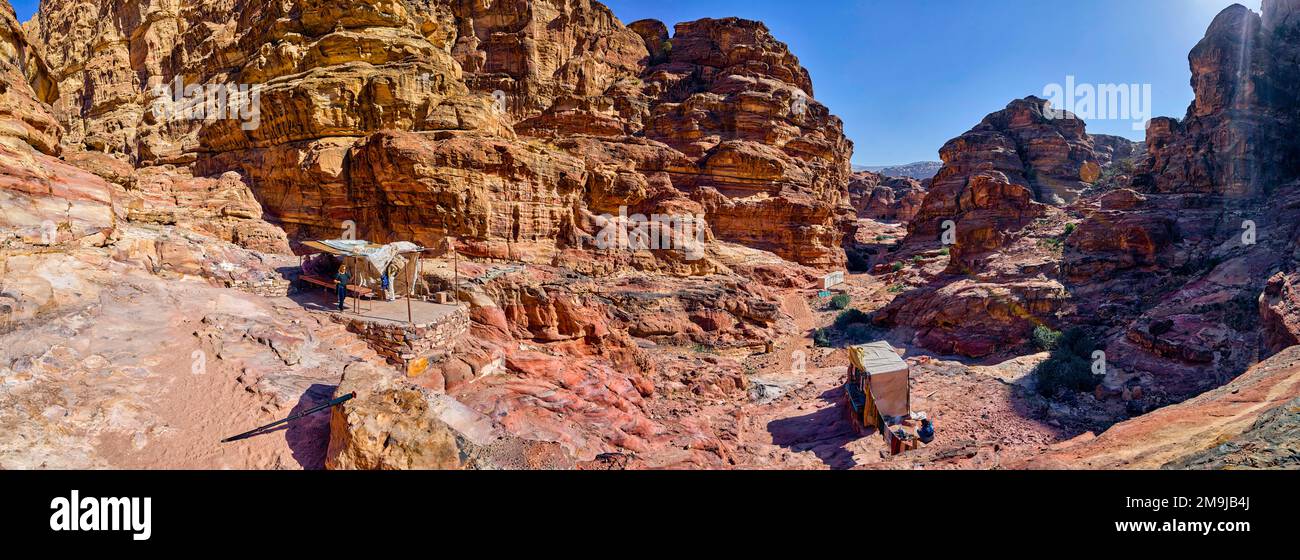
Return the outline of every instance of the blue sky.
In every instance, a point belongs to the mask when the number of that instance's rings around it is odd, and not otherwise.
[[[896,164],[935,159],[942,145],[1014,99],[1030,95],[1043,96],[1045,85],[1064,83],[1068,74],[1083,84],[1151,84],[1154,115],[1182,117],[1192,98],[1187,56],[1215,15],[1232,3],[1226,0],[656,0],[603,0],[625,24],[642,18],[658,18],[669,25],[705,17],[736,16],[764,21],[779,40],[786,42],[812,74],[816,98],[845,120],[846,131],[856,144],[854,162],[862,165]],[[1088,131],[1141,138],[1128,121],[1090,121]],[[36,10],[35,0],[11,0],[24,22]],[[1260,0],[1246,0],[1242,3],[1258,11]]]

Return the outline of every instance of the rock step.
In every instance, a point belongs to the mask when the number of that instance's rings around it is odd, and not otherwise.
[[[330,323],[322,325],[312,332],[318,346],[318,351],[329,352],[345,360],[359,360],[379,366],[391,367],[385,358],[370,347],[368,343],[358,335],[348,330],[345,326],[335,323]]]

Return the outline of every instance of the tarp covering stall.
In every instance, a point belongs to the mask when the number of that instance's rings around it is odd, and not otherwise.
[[[877,410],[883,417],[903,417],[911,414],[910,390],[910,371],[908,365],[887,342],[877,342],[848,348],[850,359],[857,371],[865,375],[864,389],[869,390]]]
[[[391,267],[396,272],[390,277],[393,293],[411,295],[419,277],[419,255],[425,249],[415,244],[405,241],[382,245],[362,240],[324,240],[303,242],[304,247],[341,258],[349,266],[353,284],[369,288],[376,288],[380,286],[383,272]]]

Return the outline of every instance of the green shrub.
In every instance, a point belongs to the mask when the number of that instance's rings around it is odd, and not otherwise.
[[[873,341],[877,338],[875,330],[869,325],[860,323],[856,323],[847,326],[843,331],[842,334],[846,342],[851,345],[861,344]]]
[[[851,302],[851,297],[847,294],[838,294],[831,298],[830,304],[833,309],[840,310],[848,308]]]
[[[903,284],[896,284],[888,287],[888,292],[896,294],[906,291],[907,287]]]
[[[870,319],[869,315],[857,309],[848,309],[841,312],[836,318],[834,324],[835,328],[842,331],[850,325],[860,323],[868,323]]]
[[[812,337],[816,347],[830,347],[831,345],[828,332],[822,328],[818,328],[813,331]]]
[[[1092,373],[1092,354],[1097,348],[1097,344],[1086,333],[1079,329],[1070,329],[1056,339],[1056,343],[1049,359],[1038,366],[1034,372],[1038,392],[1044,396],[1051,397],[1070,392],[1084,392],[1094,390],[1100,381],[1100,377]]]
[[[1224,320],[1227,325],[1240,332],[1249,332],[1257,327],[1260,317],[1257,298],[1252,293],[1241,293],[1225,304]]]
[[[896,272],[901,271],[903,268],[903,263],[899,262],[896,262],[891,265],[892,272]]]
[[[1043,351],[1050,351],[1055,349],[1063,334],[1044,325],[1038,325],[1033,332],[1033,340],[1036,347]]]
[[[1090,360],[1093,352],[1099,348],[1098,343],[1094,340],[1083,330],[1079,328],[1073,328],[1064,332],[1060,338],[1057,346],[1058,350],[1063,349],[1083,358]]]
[[[951,252],[949,246],[945,246],[940,250],[940,254],[943,256],[949,256]]]
[[[1091,361],[1071,354],[1050,360],[1041,365],[1036,371],[1037,389],[1040,394],[1050,397],[1072,393],[1083,393],[1093,391],[1100,382],[1100,378],[1092,373]]]
[[[1077,228],[1077,225],[1073,223],[1068,223],[1065,227],[1063,238],[1067,238],[1075,232]]]
[[[1090,362],[1072,354],[1051,358],[1039,366],[1035,371],[1038,392],[1044,396],[1051,397],[1070,392],[1084,392],[1093,390],[1098,383],[1098,379],[1092,374]]]

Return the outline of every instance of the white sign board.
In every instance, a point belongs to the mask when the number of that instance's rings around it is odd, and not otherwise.
[[[840,271],[826,275],[824,279],[824,289],[830,289],[845,282],[845,276],[844,272]]]

